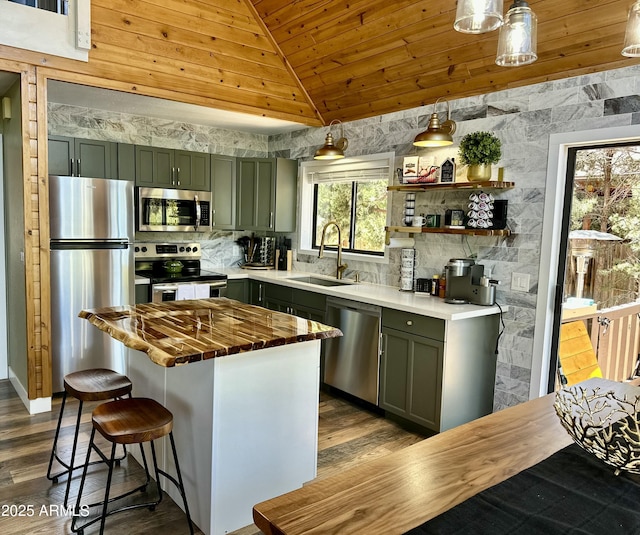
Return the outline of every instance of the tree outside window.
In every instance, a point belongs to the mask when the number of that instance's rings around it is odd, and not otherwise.
[[[331,181],[314,184],[314,231],[313,248],[319,248],[324,225],[334,220],[341,228],[342,247],[344,251],[376,255],[383,255],[387,205],[387,189],[388,181],[384,179],[371,179],[373,180]],[[337,229],[333,225],[327,228],[324,245],[328,248],[337,246],[338,236]]]
[[[640,146],[636,145],[598,147],[577,150],[575,159],[574,186],[571,214],[571,228],[569,254],[576,258],[576,251],[580,248],[587,250],[590,256],[587,272],[583,275],[589,294],[584,296],[593,298],[601,309],[638,300],[640,284]],[[574,257],[567,258],[567,276],[564,295],[574,295],[576,280],[579,275]]]

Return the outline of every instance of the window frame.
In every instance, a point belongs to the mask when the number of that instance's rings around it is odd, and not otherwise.
[[[395,153],[389,152],[378,154],[361,156],[332,161],[306,161],[301,164],[301,186],[300,205],[298,225],[299,233],[298,254],[318,255],[319,247],[314,245],[313,241],[316,218],[316,205],[315,184],[313,180],[314,173],[353,173],[353,180],[356,181],[363,172],[375,170],[382,170],[381,177],[386,179],[389,186],[393,184]],[[347,251],[343,250],[343,259],[378,263],[389,263],[388,249],[386,246],[383,253],[377,253],[351,250]],[[386,226],[390,225],[392,195],[387,191],[387,207]],[[337,255],[337,247],[325,246],[325,255],[330,257]],[[354,223],[353,218],[351,224],[352,230]]]

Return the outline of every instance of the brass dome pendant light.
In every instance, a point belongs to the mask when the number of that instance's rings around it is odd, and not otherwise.
[[[328,160],[341,159],[345,157],[344,152],[348,145],[348,141],[344,136],[344,129],[341,121],[337,120],[333,120],[329,125],[329,131],[327,134],[324,145],[315,152],[314,159],[319,160]],[[331,126],[337,123],[341,125],[341,136],[335,143],[331,131]]]
[[[450,111],[448,101],[442,97],[439,97],[434,104],[433,112],[430,118],[428,125],[427,130],[417,135],[413,142],[413,146],[424,147],[436,147],[447,146],[453,144],[452,134],[456,131],[456,123],[450,119]],[[440,123],[436,108],[439,101],[445,100],[447,107],[447,118],[444,122]]]

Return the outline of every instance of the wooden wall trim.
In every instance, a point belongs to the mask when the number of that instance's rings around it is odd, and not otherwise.
[[[26,335],[28,383],[27,388],[29,400],[50,395],[51,379],[48,357],[43,367],[41,317],[41,283],[39,199],[37,166],[38,162],[38,137],[37,126],[38,114],[37,110],[36,69],[34,65],[24,65],[21,71],[21,112],[23,180],[24,222],[26,309]],[[45,384],[50,385],[46,394]]]
[[[52,396],[52,379],[50,345],[50,323],[51,319],[50,296],[49,209],[48,158],[48,142],[39,142],[37,146],[37,164],[35,168],[37,175],[38,212],[39,228],[40,232],[39,251],[41,282],[40,287],[40,317],[41,339],[42,392],[42,397]],[[47,140],[48,136],[47,123],[47,80],[46,75],[36,68],[36,106],[37,112],[35,125],[33,125],[38,140]]]

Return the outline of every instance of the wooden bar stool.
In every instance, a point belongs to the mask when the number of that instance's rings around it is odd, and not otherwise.
[[[132,384],[128,377],[107,369],[90,369],[70,373],[64,377],[64,385],[65,389],[56,430],[47,474],[47,478],[57,483],[60,476],[67,474],[67,481],[63,506],[67,507],[72,475],[74,470],[82,467],[82,465],[75,465],[75,459],[79,432],[82,412],[84,402],[97,401],[102,401],[121,398],[125,396],[131,397]],[[59,457],[57,450],[58,440],[66,402],[69,395],[79,400],[74,437],[70,459],[68,464]],[[54,458],[64,469],[56,474],[52,474],[52,469]],[[122,460],[126,454],[126,448],[122,457],[118,458],[118,461]]]
[[[189,511],[172,431],[173,425],[173,414],[156,401],[146,398],[129,398],[108,402],[100,405],[93,411],[92,420],[93,426],[87,456],[87,462],[93,448],[109,467],[104,498],[102,502],[81,506],[82,495],[86,479],[88,463],[85,463],[71,526],[72,531],[82,534],[85,528],[100,520],[100,534],[103,533],[107,516],[130,509],[146,507],[153,511],[162,500],[163,493],[160,484],[160,474],[170,480],[178,489],[182,497],[191,535],[194,531]],[[139,444],[147,481],[136,488],[113,498],[109,497],[117,444]],[[144,492],[150,481],[150,474],[143,446],[143,442],[149,442],[153,461],[158,496],[155,501],[130,504],[108,511],[109,504],[139,491]],[[169,435],[178,480],[157,466],[154,440]],[[81,526],[76,526],[81,516],[80,511],[92,507],[103,507],[100,516],[92,519]],[[106,457],[95,444],[96,430],[112,444],[110,458]]]

